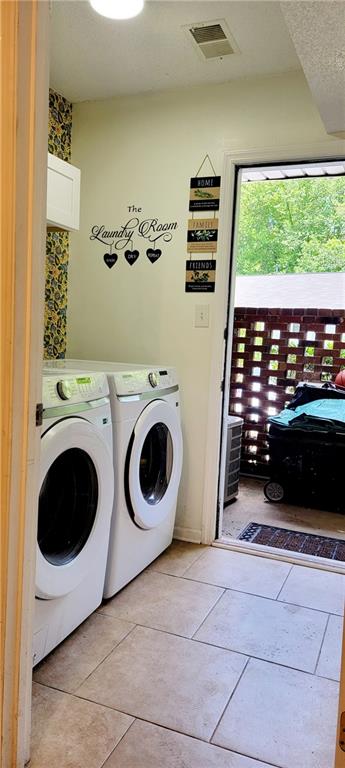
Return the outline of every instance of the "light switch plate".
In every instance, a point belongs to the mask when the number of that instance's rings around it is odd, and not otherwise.
[[[194,327],[209,327],[209,305],[195,305],[195,314]]]

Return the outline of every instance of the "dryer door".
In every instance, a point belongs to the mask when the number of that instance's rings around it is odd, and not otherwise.
[[[169,515],[174,507],[176,502],[182,467],[182,435],[178,410],[171,407],[165,400],[156,400],[147,406],[141,414],[135,426],[127,467],[127,486],[135,524],[144,529],[151,529],[161,524]]]
[[[61,420],[44,433],[41,440],[41,485],[39,501],[36,569],[36,596],[45,599],[55,598],[69,593],[85,578],[89,567],[99,556],[101,539],[104,535],[105,522],[110,523],[113,495],[113,462],[108,448],[96,426],[82,418],[72,417]]]

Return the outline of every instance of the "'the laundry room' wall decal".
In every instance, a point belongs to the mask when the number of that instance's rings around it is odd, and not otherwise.
[[[123,252],[126,262],[133,267],[140,255],[140,244],[144,246],[147,259],[153,264],[162,256],[162,244],[167,244],[172,241],[174,232],[178,227],[178,223],[174,221],[163,222],[157,217],[144,218],[140,216],[143,208],[131,205],[126,207],[130,215],[125,222],[116,227],[110,228],[103,224],[96,224],[91,227],[90,240],[96,241],[109,249],[109,252],[105,253],[103,248],[103,260],[107,267],[111,268],[118,262],[119,252]],[[150,246],[145,248],[145,244]]]

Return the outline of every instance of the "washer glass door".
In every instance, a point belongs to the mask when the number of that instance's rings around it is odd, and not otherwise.
[[[98,428],[86,419],[71,417],[63,419],[46,430],[41,439],[41,487],[39,499],[37,546],[36,555],[36,597],[47,599],[63,596],[80,584],[97,558],[103,545],[104,536],[108,535],[112,508],[114,483],[112,458],[111,453]]]
[[[173,461],[173,446],[171,434],[166,424],[159,422],[152,426],[145,438],[142,449],[140,461],[139,472],[140,485],[144,499],[149,504],[154,505],[161,501],[168,487],[171,477]]]
[[[163,400],[156,400],[148,405],[141,414],[135,426],[133,438],[127,463],[127,481],[129,498],[134,520],[139,527],[146,529],[154,528],[163,522],[170,514],[176,502],[182,467],[182,437],[178,410]]]
[[[69,563],[79,554],[89,537],[95,521],[98,501],[98,479],[95,466],[90,456],[85,450],[78,448],[68,448],[55,459],[49,468],[42,484],[39,499],[38,526],[37,542],[42,554],[51,564],[59,566]]]

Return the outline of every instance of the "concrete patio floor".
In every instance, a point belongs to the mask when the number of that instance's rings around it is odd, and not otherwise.
[[[241,477],[238,497],[224,509],[223,518],[222,535],[236,539],[249,522],[256,522],[318,535],[328,536],[345,540],[345,515],[338,513],[303,507],[282,503],[270,503],[265,498],[263,490],[266,481],[248,477]]]

